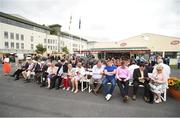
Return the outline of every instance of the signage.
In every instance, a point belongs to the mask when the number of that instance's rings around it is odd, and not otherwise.
[[[179,40],[175,40],[170,43],[172,45],[178,45],[180,42]]]
[[[127,43],[121,43],[120,46],[124,47],[125,45],[126,47]]]

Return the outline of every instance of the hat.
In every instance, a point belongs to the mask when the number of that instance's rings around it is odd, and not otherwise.
[[[41,64],[44,64],[46,62],[42,61],[41,60]]]
[[[156,70],[161,70],[159,71],[163,70],[163,66],[161,65],[157,65]]]
[[[31,57],[26,57],[26,60],[31,60]]]

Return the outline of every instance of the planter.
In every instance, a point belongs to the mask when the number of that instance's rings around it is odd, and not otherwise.
[[[177,90],[173,88],[169,88],[169,91],[172,97],[178,100],[180,100],[180,90]]]

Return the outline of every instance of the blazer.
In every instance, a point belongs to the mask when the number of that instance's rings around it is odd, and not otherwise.
[[[63,73],[68,73],[68,68],[67,64],[63,64],[65,65],[60,65],[57,71],[57,75],[58,74],[62,66],[63,66]]]
[[[137,78],[141,77],[141,73],[139,68],[138,68],[134,70],[133,75],[134,80],[133,81],[139,82],[139,79]],[[144,76],[144,77],[148,77],[148,72],[145,68],[143,72]]]
[[[34,65],[34,72],[37,73],[41,71],[40,65],[38,63]]]

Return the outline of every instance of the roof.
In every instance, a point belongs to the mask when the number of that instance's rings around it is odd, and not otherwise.
[[[35,23],[26,19],[21,18],[14,15],[7,14],[2,12],[0,12],[0,16],[5,18],[13,20],[19,22],[30,25],[40,28],[48,30],[50,30],[50,28],[46,26]]]
[[[87,41],[87,40],[83,38],[69,33],[65,32],[61,32],[61,35],[70,36],[74,38],[84,40],[82,41]]]
[[[127,47],[125,48],[94,48],[90,50],[93,51],[120,51],[123,50],[121,51],[128,50],[151,50],[149,48],[145,47]]]

